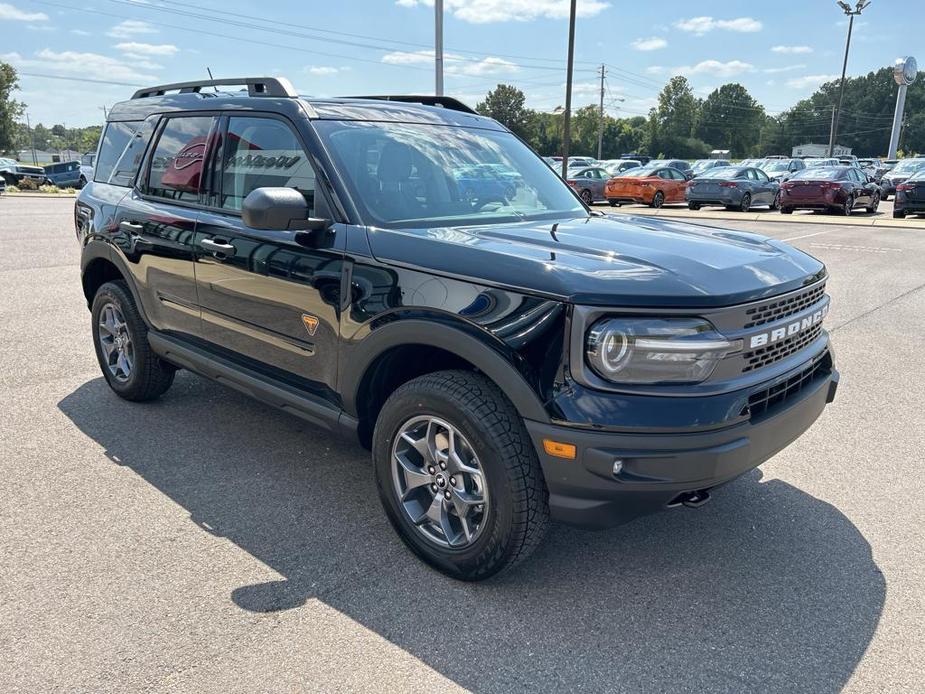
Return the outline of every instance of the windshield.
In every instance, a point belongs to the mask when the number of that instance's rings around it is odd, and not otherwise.
[[[791,179],[826,180],[834,180],[838,178],[842,172],[839,168],[827,167],[825,168],[816,168],[803,170],[795,174]]]
[[[504,131],[419,124],[347,121],[316,121],[315,126],[333,157],[366,224],[387,227],[410,227],[496,223],[500,221],[531,220],[587,216],[586,210],[564,182],[514,135]]]
[[[698,177],[698,179],[719,179],[734,178],[744,170],[737,167],[717,167],[706,172]]]
[[[894,173],[909,173],[917,171],[925,165],[925,160],[919,159],[917,160],[905,160],[897,164],[893,170]]]
[[[691,167],[694,172],[698,172],[703,171],[711,167],[712,163],[712,160],[696,160]]]
[[[770,161],[762,164],[761,168],[767,172],[789,171],[789,162],[785,161],[777,160],[779,161]]]

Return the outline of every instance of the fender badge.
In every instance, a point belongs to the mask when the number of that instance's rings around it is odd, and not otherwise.
[[[307,314],[302,314],[302,320],[304,325],[310,336],[314,336],[317,330],[319,324],[319,320],[317,317]]]

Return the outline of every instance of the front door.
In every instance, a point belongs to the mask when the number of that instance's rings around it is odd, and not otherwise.
[[[289,122],[281,118],[251,114],[227,117],[212,178],[210,208],[201,214],[196,235],[196,275],[204,339],[226,355],[337,403],[334,393],[336,384],[340,287],[345,238],[342,225],[325,232],[312,232],[311,242],[303,246],[307,235],[294,232],[252,229],[244,225],[240,212],[245,196],[259,187],[289,187],[304,194],[313,216],[330,216],[317,189],[315,174],[303,144]]]

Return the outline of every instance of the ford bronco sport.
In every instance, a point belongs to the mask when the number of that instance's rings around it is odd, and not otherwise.
[[[549,519],[604,528],[668,507],[701,505],[713,489],[759,465],[801,435],[834,397],[838,378],[823,321],[829,306],[824,265],[782,242],[748,233],[591,211],[545,163],[506,128],[448,97],[300,98],[285,79],[247,78],[174,84],[143,89],[110,110],[93,177],[76,201],[75,220],[95,349],[104,377],[118,396],[133,401],[152,400],[168,390],[179,367],[212,378],[328,430],[357,438],[372,451],[373,469],[385,513],[411,551],[454,578],[481,580],[524,559],[540,540]],[[470,185],[474,168],[496,181]]]

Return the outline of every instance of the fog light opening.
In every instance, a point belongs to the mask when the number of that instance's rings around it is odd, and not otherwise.
[[[613,464],[612,474],[615,476],[619,476],[623,469],[624,465],[624,461],[620,459],[616,459]]]

